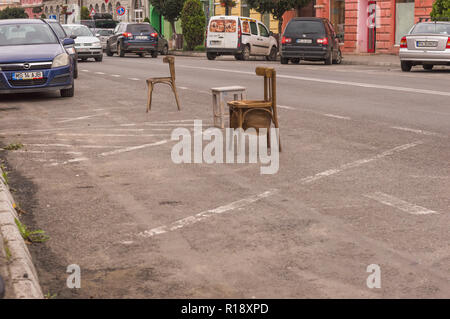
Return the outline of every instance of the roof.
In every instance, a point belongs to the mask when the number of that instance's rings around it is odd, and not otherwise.
[[[3,19],[5,20],[0,20],[0,25],[13,24],[43,24],[44,22],[38,19]]]

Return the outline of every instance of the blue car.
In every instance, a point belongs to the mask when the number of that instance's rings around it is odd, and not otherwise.
[[[62,97],[74,97],[74,77],[73,62],[71,57],[66,51],[64,47],[69,45],[74,44],[74,40],[69,38],[60,41],[55,33],[48,24],[44,21],[36,19],[12,19],[8,20],[0,20],[0,94],[5,93],[38,92],[55,90],[59,90]]]

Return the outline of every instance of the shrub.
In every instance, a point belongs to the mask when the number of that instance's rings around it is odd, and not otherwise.
[[[450,0],[436,0],[433,4],[433,8],[430,14],[433,20],[438,20],[440,19],[445,20],[449,20],[450,18]]]
[[[203,44],[205,29],[206,21],[206,17],[201,4],[200,0],[187,0],[184,5],[181,16],[181,22],[183,33],[184,38],[186,41],[188,50],[193,50],[195,46]]]
[[[3,10],[0,10],[0,19],[15,19],[26,18],[30,17],[28,15],[23,8],[12,8],[8,7]]]

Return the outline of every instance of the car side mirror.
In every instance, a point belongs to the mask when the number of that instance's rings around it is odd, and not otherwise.
[[[75,35],[71,35],[70,38],[74,40],[75,39],[78,37]]]
[[[269,36],[274,36],[274,34],[271,30],[269,33]]]
[[[63,46],[65,46],[74,45],[75,43],[74,39],[72,38],[67,38],[63,40]]]
[[[100,37],[100,34],[98,33],[95,34],[96,37]]]

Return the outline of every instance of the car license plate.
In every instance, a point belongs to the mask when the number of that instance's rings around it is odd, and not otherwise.
[[[81,52],[89,52],[89,48],[76,48],[76,51]]]
[[[298,39],[297,38],[296,43],[312,43],[312,39]]]
[[[417,47],[436,47],[437,45],[437,41],[417,41]]]
[[[210,43],[212,45],[217,45],[221,44],[221,41],[219,40],[211,40]]]
[[[43,79],[43,72],[17,72],[12,75],[13,80],[30,80],[39,79]]]
[[[138,40],[148,40],[148,36],[136,36],[135,38]]]

